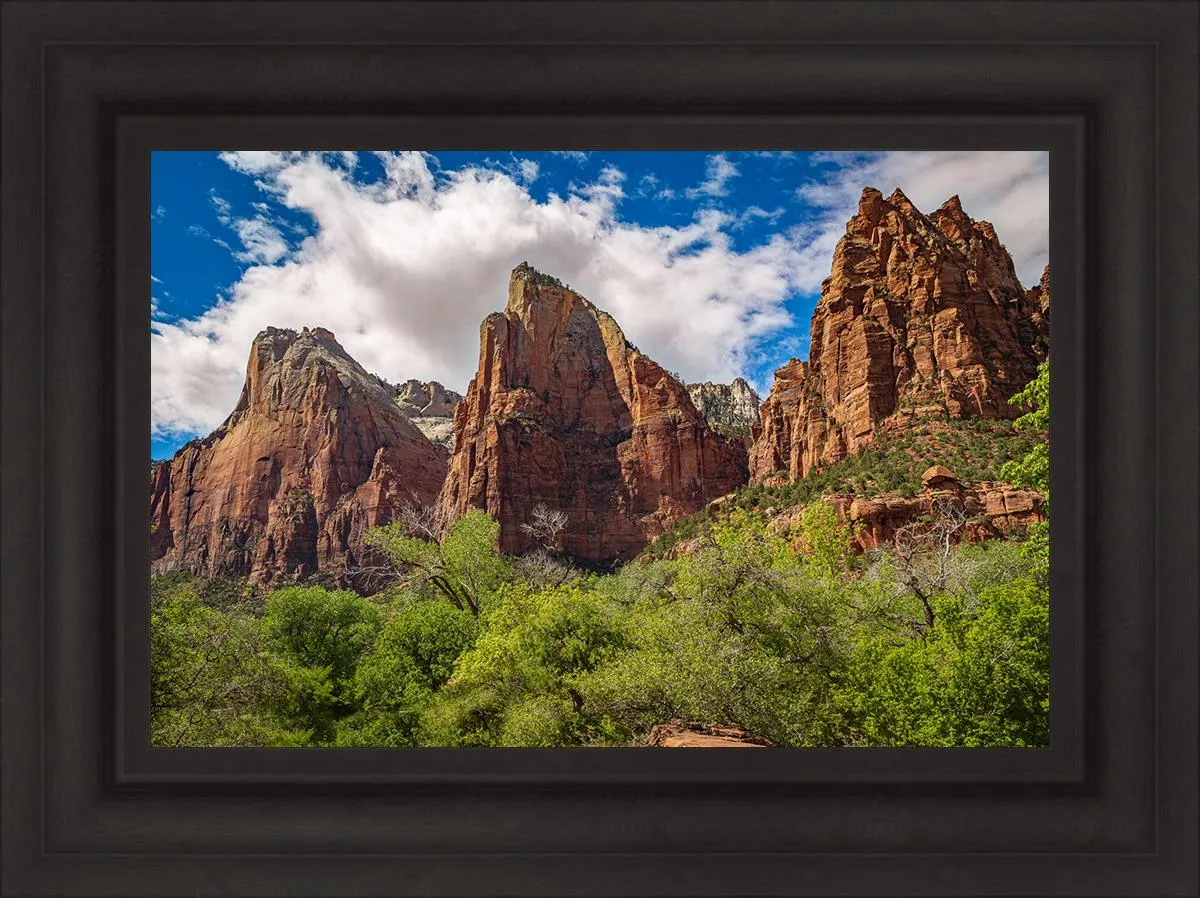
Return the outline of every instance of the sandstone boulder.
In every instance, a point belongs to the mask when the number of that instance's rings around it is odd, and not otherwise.
[[[954,474],[946,467],[939,465],[933,465],[924,471],[922,475],[922,482],[925,487],[931,487],[941,485],[959,483]]]
[[[930,517],[941,504],[947,503],[961,512],[965,519],[962,530],[954,538],[975,542],[1019,534],[1027,530],[1030,524],[1045,520],[1044,497],[1036,491],[1018,489],[1009,484],[987,481],[971,484],[955,482],[929,485],[915,497],[892,496],[869,498],[836,495],[821,497],[836,510],[840,520],[850,522],[855,528],[857,549],[863,551],[892,545],[898,529]]]
[[[742,727],[731,725],[709,725],[677,720],[673,720],[668,723],[655,725],[650,732],[647,742],[648,747],[675,748],[735,748],[768,747],[773,744],[768,740],[754,736]]]

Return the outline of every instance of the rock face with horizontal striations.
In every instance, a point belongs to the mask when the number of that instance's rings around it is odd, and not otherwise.
[[[1049,274],[1029,292],[1018,282],[1012,261],[990,222],[971,220],[954,196],[927,217],[899,189],[886,199],[875,188],[867,188],[835,251],[831,273],[812,316],[810,362],[793,359],[775,372],[775,381],[754,430],[750,461],[752,479],[762,480],[781,470],[795,480],[819,465],[837,461],[871,440],[879,429],[904,427],[915,419],[1014,418],[1020,413],[1008,401],[1034,377],[1038,363],[1047,357],[1049,326]]]
[[[687,385],[689,395],[697,409],[711,427],[720,432],[738,436],[748,436],[753,426],[759,419],[760,398],[746,380],[740,377],[729,384],[719,384],[708,382]]]
[[[320,572],[340,584],[353,584],[363,560],[362,537],[368,528],[390,522],[404,504],[434,502],[445,475],[449,455],[407,420],[388,389],[349,356],[330,332],[321,328],[300,331],[268,328],[255,337],[241,396],[229,418],[208,437],[185,444],[170,461],[151,469],[151,560],[154,573],[184,569],[207,577],[248,576],[257,585],[272,586],[304,579]]]
[[[491,314],[482,322],[479,368],[455,414],[455,446],[441,500],[442,511],[450,516],[479,507],[500,521],[500,551],[519,554],[533,544],[522,528],[538,503],[568,514],[563,550],[577,558],[600,561],[630,558],[676,520],[745,482],[748,476],[745,446],[710,429],[679,381],[629,343],[614,319],[578,294],[524,264],[511,273],[505,311]]]

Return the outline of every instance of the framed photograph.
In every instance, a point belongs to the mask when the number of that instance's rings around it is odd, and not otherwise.
[[[151,154],[151,744],[157,747],[1049,747],[1049,153],[1044,151],[156,151]],[[973,219],[956,192],[925,214],[898,186],[887,197],[867,181],[900,180],[934,198],[955,188],[986,208]]]
[[[10,895],[1200,895],[1197,711],[1200,320],[1197,315],[1197,5],[1182,3],[499,2],[495,3],[5,3],[4,7],[3,529],[3,890]]]

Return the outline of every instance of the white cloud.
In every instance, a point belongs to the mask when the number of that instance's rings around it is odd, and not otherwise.
[[[209,240],[231,252],[233,252],[232,248],[227,241],[213,235],[204,227],[198,224],[191,224],[185,229],[188,234]]]
[[[538,178],[540,168],[538,163],[532,160],[526,159],[522,159],[517,162],[519,175],[525,183],[530,183]]]
[[[774,161],[778,164],[795,160],[797,155],[795,151],[758,151],[753,154],[755,157]]]
[[[728,183],[733,177],[739,176],[738,167],[722,153],[718,153],[709,157],[706,164],[706,172],[705,179],[698,185],[685,191],[687,198],[712,197],[722,197],[729,194]]]
[[[302,154],[293,152],[263,151],[228,151],[219,154],[219,158],[236,171],[253,175],[263,175],[278,171],[291,160],[299,159]]]
[[[1049,235],[1049,154],[1042,151],[899,151],[882,153],[819,153],[815,160],[835,163],[833,171],[797,188],[797,197],[821,211],[829,234],[822,242],[831,250],[844,230],[845,221],[854,214],[864,185],[877,187],[887,196],[898,186],[921,211],[931,213],[952,195],[958,194],[965,212],[974,219],[990,221],[1011,254],[1021,283],[1029,286],[1036,282],[1048,261]]]
[[[154,322],[152,330],[152,417],[157,435],[206,434],[226,417],[238,397],[251,340],[263,327],[327,326],[363,366],[391,380],[435,379],[462,393],[477,365],[481,319],[504,306],[508,272],[522,260],[556,276],[615,316],[632,342],[689,381],[725,380],[775,366],[806,347],[808,320],[794,321],[784,302],[817,290],[864,185],[902,188],[921,208],[931,210],[956,192],[970,215],[990,218],[1010,247],[1024,247],[1026,266],[1046,244],[1045,220],[1038,216],[1048,201],[1043,162],[957,154],[891,154],[846,156],[824,180],[801,188],[816,215],[744,252],[735,249],[730,235],[744,220],[777,218],[778,209],[700,210],[676,226],[642,226],[619,215],[627,181],[623,172],[609,165],[594,179],[536,201],[519,171],[486,166],[440,172],[435,158],[419,153],[380,153],[385,178],[371,184],[353,179],[338,153],[222,153],[229,167],[251,178],[274,202],[312,218],[311,233],[288,240],[289,223],[257,206],[255,219],[230,219],[243,246],[235,252],[254,265],[202,315],[192,319]],[[732,177],[717,155],[710,158],[707,184]]]
[[[573,150],[566,150],[564,151],[551,151],[551,155],[557,156],[563,158],[573,161],[580,165],[584,164],[590,156],[588,152]]]
[[[290,245],[279,230],[269,222],[260,217],[250,219],[236,219],[233,225],[245,250],[235,253],[235,258],[246,263],[272,265],[281,259],[290,250]]]
[[[291,247],[279,229],[270,220],[270,208],[268,204],[257,202],[251,203],[257,213],[254,218],[239,218],[232,215],[232,205],[214,191],[210,191],[210,200],[221,223],[235,232],[244,248],[233,253],[236,259],[245,263],[271,265],[279,261]],[[218,240],[219,244],[228,248],[228,243]]]
[[[215,190],[210,190],[210,201],[216,212],[219,220],[224,224],[228,224],[231,216],[232,205],[216,193]]]
[[[657,360],[690,380],[732,380],[759,351],[757,343],[795,324],[782,304],[795,291],[796,248],[782,235],[742,253],[733,250],[727,231],[734,217],[709,209],[679,227],[645,227],[622,220],[616,212],[624,195],[625,174],[609,165],[594,180],[539,203],[514,176],[483,167],[451,171],[436,179],[421,154],[388,154],[382,159],[387,179],[379,184],[358,184],[320,155],[299,155],[280,161],[226,154],[229,166],[255,177],[285,206],[313,216],[316,233],[289,250],[259,242],[243,228],[242,242],[257,248],[259,264],[247,270],[226,296],[196,319],[155,323],[152,344],[152,415],[157,433],[206,433],[222,420],[236,403],[251,340],[264,326],[327,326],[366,368],[392,380],[433,378],[461,392],[477,368],[479,324],[486,315],[504,307],[508,274],[522,259],[563,280],[617,318],[630,339]]]
[[[659,186],[660,180],[654,174],[650,173],[642,176],[638,183],[637,196],[642,197],[653,193],[655,187]]]
[[[733,229],[739,230],[744,228],[757,218],[773,224],[787,211],[783,206],[770,211],[765,210],[756,205],[751,205],[742,212],[731,225]]]

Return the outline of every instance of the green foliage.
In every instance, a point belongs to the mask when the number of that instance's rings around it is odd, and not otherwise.
[[[362,710],[358,717],[348,722],[339,734],[338,744],[384,745],[389,747],[417,744],[421,711],[450,677],[458,657],[472,645],[478,627],[470,614],[443,601],[413,601],[398,607],[387,620],[379,634],[372,651],[364,656],[355,673],[355,693]]]
[[[499,536],[499,524],[482,511],[472,510],[452,523],[443,537],[432,523],[417,521],[400,522],[368,532],[367,543],[379,547],[401,571],[405,585],[418,591],[429,587],[461,609],[478,617],[481,605],[501,584],[512,578],[511,566],[494,548]]]
[[[835,674],[836,738],[848,744],[903,746],[1046,746],[1049,739],[1049,607],[1047,591],[1029,577],[984,589],[970,605],[962,594],[940,596],[934,601],[938,623],[921,637],[899,641],[885,631],[859,638],[842,670]]]
[[[570,681],[574,675],[593,669],[628,643],[619,607],[609,599],[577,582],[535,590],[526,584],[512,584],[504,588],[482,622],[484,628],[474,646],[459,658],[444,700],[431,709],[430,726],[448,742],[478,745],[552,745],[581,740],[587,727],[571,694]]]
[[[219,610],[204,604],[205,582],[192,577],[176,575],[151,582],[151,744],[161,747],[270,745],[281,746],[304,744],[308,735],[299,729],[280,725],[268,708],[285,696],[286,686],[264,645],[257,619],[242,609]]]
[[[1038,368],[1037,377],[1012,399],[1014,405],[1028,409],[1014,424],[1018,431],[1040,433],[1045,437],[1031,447],[1024,457],[1007,462],[1002,469],[1002,475],[1017,485],[1042,492],[1045,498],[1045,512],[1049,515],[1050,487],[1050,460],[1049,437],[1050,408],[1049,363],[1044,361]],[[1038,562],[1038,575],[1044,579],[1048,576],[1049,560],[1049,525],[1048,520],[1031,525],[1026,551],[1028,555]]]
[[[803,542],[805,551],[804,558],[806,564],[823,576],[833,579],[845,575],[853,569],[855,558],[852,548],[856,535],[856,528],[847,522],[840,521],[835,509],[827,502],[817,500],[807,504],[802,513],[799,535]]]
[[[1013,423],[1016,430],[1047,435],[1049,430],[1049,363],[1043,363],[1039,367],[1037,376],[1012,401],[1014,405],[1029,409]],[[1019,486],[1040,491],[1049,499],[1049,440],[1046,436],[1031,447],[1023,457],[1009,461],[1002,468],[1002,476]]]
[[[308,731],[315,742],[326,743],[333,737],[337,721],[356,709],[354,686],[355,669],[360,658],[373,641],[379,625],[379,609],[374,605],[350,591],[331,592],[319,587],[289,587],[269,595],[262,629],[267,645],[272,649],[278,672],[287,685],[286,695],[274,708],[291,726]]]
[[[673,718],[738,725],[779,745],[1045,745],[1048,738],[1048,599],[1037,565],[1015,542],[957,546],[939,565],[927,597],[936,613],[929,623],[905,573],[914,559],[885,551],[865,558],[850,551],[851,532],[826,502],[809,501],[784,529],[750,507],[708,518],[695,548],[676,560],[639,559],[610,574],[546,575],[541,566],[495,553],[496,523],[481,513],[460,518],[441,539],[421,539],[393,525],[371,536],[403,570],[400,585],[374,599],[308,585],[276,590],[261,605],[243,598],[236,585],[215,586],[180,574],[154,581],[152,609],[152,737],[156,745],[536,746],[642,744],[652,726]]]

